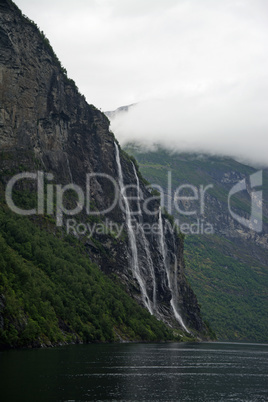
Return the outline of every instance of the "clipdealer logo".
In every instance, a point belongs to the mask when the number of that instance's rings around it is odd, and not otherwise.
[[[90,173],[86,174],[86,191],[84,192],[82,188],[74,183],[64,185],[48,183],[54,179],[53,174],[39,171],[35,173],[26,172],[17,174],[11,178],[7,184],[5,195],[7,205],[14,212],[19,215],[30,215],[41,214],[56,215],[56,226],[63,226],[63,216],[73,216],[77,215],[85,208],[87,215],[103,215],[108,213],[114,209],[118,202],[123,213],[126,213],[124,202],[122,202],[122,198],[137,201],[139,207],[137,211],[131,211],[132,217],[141,213],[141,207],[140,200],[142,199],[143,214],[154,215],[159,212],[150,210],[149,205],[152,200],[159,199],[161,204],[167,206],[168,213],[172,214],[173,209],[180,215],[197,217],[198,213],[204,217],[205,205],[205,195],[210,188],[214,188],[212,184],[198,187],[188,184],[182,184],[173,191],[172,184],[171,172],[168,172],[168,182],[166,191],[158,185],[153,185],[146,186],[149,191],[153,189],[158,190],[158,194],[145,199],[140,186],[128,185],[121,190],[114,178],[103,173]],[[228,210],[232,218],[245,227],[258,233],[262,232],[263,224],[263,191],[257,188],[263,185],[263,171],[261,170],[249,176],[248,185],[246,179],[241,180],[232,187],[228,195]],[[92,210],[90,206],[91,202],[90,192],[91,180],[98,180],[98,178],[107,180],[114,186],[114,198],[112,203],[104,210],[100,211]],[[19,182],[24,180],[31,180],[37,182],[37,203],[36,208],[26,210],[16,206],[13,197],[14,186]],[[232,209],[232,197],[246,189],[251,196],[251,207],[250,216],[248,219],[240,215]],[[210,234],[214,233],[213,226],[209,223],[201,220],[201,228],[199,218],[195,224],[181,223],[176,219],[176,224],[182,233],[187,234]],[[64,205],[64,199],[68,190],[72,190],[77,196],[76,206],[72,209],[67,209]],[[181,209],[180,202],[185,202],[191,205],[191,202],[195,203],[193,209]],[[127,195],[127,189],[134,189],[137,195]],[[73,231],[73,226],[76,221],[72,219],[69,226]],[[85,231],[85,227],[81,228],[81,224],[77,223],[77,229]],[[185,190],[189,193],[185,196]]]
[[[167,212],[171,215],[174,209],[180,216],[191,216],[198,218],[193,222],[180,222],[177,218],[175,222],[176,228],[185,234],[213,234],[213,228],[211,224],[199,219],[198,214],[204,215],[205,207],[205,200],[206,192],[214,186],[210,184],[206,186],[200,185],[199,187],[189,184],[182,184],[173,190],[171,172],[168,172],[168,191],[155,184],[150,184],[145,186],[149,193],[145,195],[140,187],[138,180],[136,185],[132,184],[126,185],[121,188],[113,177],[103,173],[89,173],[85,175],[86,180],[85,191],[79,186],[73,183],[64,185],[51,183],[54,179],[53,174],[40,171],[35,173],[27,172],[17,174],[11,178],[7,184],[5,195],[7,204],[12,211],[19,215],[27,216],[32,215],[42,215],[44,214],[56,216],[56,226],[63,226],[64,222],[64,216],[68,217],[77,215],[83,210],[89,215],[105,215],[112,211],[115,207],[117,203],[124,214],[130,213],[132,219],[132,225],[135,225],[135,217],[141,214],[158,216],[159,212],[157,208],[152,208],[156,199],[160,202],[160,205],[167,206]],[[110,182],[114,189],[114,199],[110,200],[110,204],[105,210],[95,210],[91,208],[91,181],[98,181],[99,178]],[[13,194],[16,184],[26,180],[34,181],[36,185],[37,201],[34,209],[24,209],[15,204]],[[67,224],[67,229],[79,234],[88,233],[91,235],[93,229],[98,232],[105,231],[102,226],[100,227],[89,228],[85,222],[78,222],[74,219],[66,220]],[[66,193],[71,190],[76,194],[76,205],[72,208],[68,209],[65,205]],[[131,210],[127,211],[126,205],[130,201],[134,202],[135,210]],[[181,203],[190,203],[192,207],[187,209],[181,208]],[[119,227],[116,233],[120,233]],[[155,229],[151,227],[152,233]],[[104,225],[106,229],[108,225]],[[109,222],[108,227],[111,226]]]
[[[263,218],[263,194],[262,190],[252,190],[263,185],[263,174],[262,170],[261,170],[249,176],[249,184],[250,190],[247,186],[246,179],[243,179],[233,186],[229,193],[228,198],[228,207],[230,215],[239,223],[244,226],[258,233],[262,232]],[[251,199],[251,211],[249,219],[239,215],[232,210],[231,205],[231,197],[240,192],[245,190],[249,191]]]

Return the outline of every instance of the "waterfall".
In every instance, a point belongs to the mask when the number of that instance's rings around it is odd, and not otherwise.
[[[132,162],[133,169],[136,180],[137,186],[137,190],[139,205],[140,203],[140,184],[138,175],[136,169],[135,164]]]
[[[144,304],[153,316],[153,312],[149,298],[147,294],[146,288],[140,272],[138,260],[138,254],[137,247],[136,238],[132,224],[131,213],[129,204],[128,199],[124,193],[124,185],[123,176],[118,145],[114,142],[116,153],[116,160],[118,171],[119,186],[122,198],[125,206],[126,220],[127,227],[132,257],[131,260],[131,266],[133,275],[137,280],[139,284],[141,291],[142,297]]]
[[[165,240],[164,236],[162,216],[161,208],[159,208],[159,222],[160,242],[160,250],[163,258],[163,262],[164,266],[167,276],[168,282],[168,286],[171,292],[171,299],[170,303],[175,317],[185,331],[189,333],[189,331],[185,325],[181,316],[177,310],[176,306],[177,294],[177,259],[175,255],[174,272],[175,274],[172,282],[171,277],[170,267],[167,260],[167,249]]]
[[[71,183],[73,183],[73,179],[70,167],[70,165],[67,151],[65,151],[65,146],[63,136],[61,123],[59,123],[59,127],[60,139],[61,147],[66,159],[67,167],[68,171],[71,181]]]
[[[159,222],[160,240],[160,248],[164,263],[165,269],[166,267],[166,251],[166,247],[164,239],[163,227],[162,216],[161,207],[159,207]],[[169,278],[169,275],[168,276]]]
[[[141,234],[142,242],[145,251],[146,257],[146,262],[150,272],[153,283],[153,306],[155,312],[157,308],[156,295],[156,280],[155,276],[154,267],[150,251],[149,243],[145,235],[143,225],[139,223],[138,227]],[[132,162],[133,169],[136,180],[137,186],[138,207],[139,211],[139,214],[142,218],[142,215],[140,207],[140,184],[136,169],[134,163]]]
[[[73,179],[71,171],[70,166],[68,155],[69,154],[65,153],[67,164],[68,169],[71,181],[71,183],[73,183]]]

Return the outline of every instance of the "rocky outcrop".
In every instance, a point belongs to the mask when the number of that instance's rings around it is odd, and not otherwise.
[[[135,240],[131,239],[132,233],[127,224],[127,207],[125,198],[119,194],[120,186],[119,162],[116,158],[116,144],[114,136],[110,131],[108,118],[93,106],[88,104],[78,91],[73,81],[69,80],[65,72],[46,39],[34,24],[22,15],[19,9],[10,1],[6,0],[0,3],[0,41],[1,45],[0,62],[0,170],[2,181],[6,184],[12,174],[26,171],[31,172],[42,171],[47,182],[60,192],[64,185],[72,183],[79,187],[87,199],[91,213],[80,205],[79,212],[69,217],[63,214],[62,227],[86,243],[90,257],[108,275],[116,274],[125,285],[128,292],[160,319],[174,327],[184,327],[175,315],[180,316],[187,330],[205,332],[205,327],[200,317],[200,312],[196,298],[185,279],[183,271],[183,240],[171,230],[165,230],[168,225],[168,219],[164,216],[161,225],[159,221],[159,202],[146,187],[133,161],[123,151],[118,152],[123,176],[124,186],[129,186],[127,193],[130,213],[140,208],[139,213],[134,216],[133,222]],[[66,200],[65,208],[74,208],[76,197],[70,195]],[[20,182],[20,189],[28,186],[32,190],[36,189],[35,182]],[[164,231],[164,253],[161,243],[160,230]],[[89,187],[86,186],[86,174],[91,174]],[[118,201],[110,208],[116,196]],[[53,209],[53,217],[58,211]],[[90,237],[88,227],[92,232]]]

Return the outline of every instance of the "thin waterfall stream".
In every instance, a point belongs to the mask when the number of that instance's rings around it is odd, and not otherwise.
[[[114,142],[116,153],[116,160],[118,171],[119,186],[122,198],[124,202],[125,206],[126,221],[129,239],[132,257],[131,260],[131,266],[134,277],[136,278],[139,284],[144,304],[151,314],[153,315],[153,311],[150,300],[147,293],[145,284],[141,275],[139,267],[137,246],[135,233],[132,225],[131,212],[129,203],[127,198],[124,192],[124,185],[122,169],[119,151],[118,145]]]
[[[170,267],[168,266],[167,257],[167,249],[164,236],[163,225],[162,215],[161,208],[159,208],[159,221],[160,243],[160,249],[163,259],[163,261],[168,281],[168,286],[171,292],[172,297],[170,301],[171,306],[175,317],[185,331],[189,333],[189,331],[185,325],[181,316],[177,310],[175,302],[176,300],[176,294],[175,290],[177,290],[177,286],[172,286]],[[174,282],[178,281],[177,280],[177,267],[175,267],[175,275]],[[175,265],[176,263],[176,258],[175,260]]]
[[[146,255],[147,265],[149,269],[153,283],[153,308],[156,313],[157,308],[156,293],[156,279],[154,269],[154,267],[151,255],[149,245],[149,243],[144,232],[144,229],[142,223],[138,225],[139,231],[140,231],[145,252]],[[132,164],[136,180],[137,186],[137,194],[138,202],[139,214],[142,218],[142,215],[140,207],[140,185],[139,178],[134,164],[132,161]]]

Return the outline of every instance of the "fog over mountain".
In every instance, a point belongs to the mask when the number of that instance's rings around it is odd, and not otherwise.
[[[242,102],[242,87],[229,89],[233,93],[229,100],[227,94],[222,93],[221,97],[217,96],[212,89],[210,93],[204,94],[198,98],[182,94],[181,98],[177,97],[153,101],[149,101],[131,106],[127,112],[123,111],[115,114],[111,118],[111,128],[122,145],[134,141],[150,150],[159,145],[172,151],[200,152],[217,155],[230,156],[240,161],[256,166],[268,166],[267,150],[268,146],[268,121],[264,120],[264,111],[259,106],[259,99],[255,101],[244,92],[244,100],[247,96],[247,102]]]
[[[112,128],[122,142],[135,138],[149,143],[158,142],[172,149],[200,150],[243,158],[249,161],[267,164],[268,100],[268,2],[264,0],[227,0],[223,1],[207,0],[79,0],[75,2],[68,0],[38,2],[34,0],[18,0],[17,4],[29,18],[33,19],[45,33],[66,69],[88,101],[103,110],[114,110],[123,105],[138,103],[128,114],[113,121]]]

